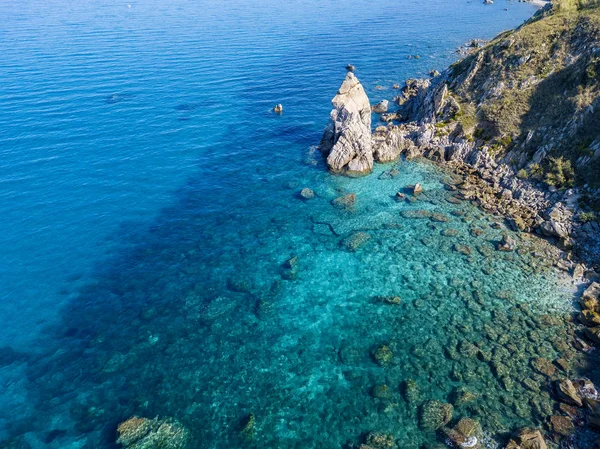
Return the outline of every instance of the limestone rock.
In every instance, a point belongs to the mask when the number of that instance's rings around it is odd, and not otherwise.
[[[350,70],[332,102],[333,108],[319,148],[327,158],[327,165],[331,171],[352,176],[366,175],[373,170],[373,155],[371,139],[371,105],[362,85]]]
[[[546,217],[546,221],[541,225],[540,229],[543,234],[550,237],[556,237],[564,239],[569,237],[571,230],[571,221],[574,214],[562,203],[558,203],[552,207]]]
[[[384,126],[378,126],[372,134],[372,141],[373,155],[376,161],[384,163],[391,162],[399,158],[402,152],[406,147],[406,139],[399,133],[390,131],[390,129]]]
[[[379,114],[386,113],[388,110],[389,104],[388,100],[383,100],[378,103],[372,107],[372,111]]]

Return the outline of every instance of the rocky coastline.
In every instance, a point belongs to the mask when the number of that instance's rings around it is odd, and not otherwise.
[[[581,286],[577,300],[579,307],[572,320],[580,327],[573,337],[573,347],[590,357],[589,365],[597,364],[594,345],[600,344],[600,225],[587,205],[597,202],[600,191],[594,184],[594,168],[600,159],[600,128],[590,127],[590,123],[597,124],[600,99],[596,75],[591,76],[591,69],[598,65],[600,28],[589,24],[599,10],[597,2],[584,2],[574,6],[569,1],[556,1],[548,4],[527,23],[515,31],[504,33],[485,46],[475,46],[468,57],[441,73],[433,70],[429,79],[408,79],[399,95],[372,106],[370,111],[378,115],[382,124],[366,131],[365,106],[369,101],[353,70],[349,72],[333,102],[334,107],[320,147],[332,172],[352,176],[369,175],[375,163],[390,163],[401,159],[426,158],[451,172],[455,181],[446,185],[456,202],[469,201],[489,213],[504,217],[512,230],[537,234],[547,239],[559,249],[554,265],[572,275],[574,283]],[[537,429],[519,429],[509,438],[507,448],[586,447],[600,447],[600,440],[592,433],[600,431],[600,395],[587,377],[571,378],[563,377],[556,380],[551,390],[560,411],[552,417],[546,437]],[[587,89],[588,102],[584,106],[564,111],[550,123],[543,114],[532,124],[534,101],[516,119],[508,107],[520,108],[507,101],[523,89],[540,90],[545,96],[549,87],[557,90],[564,72],[578,73],[586,72],[578,92]],[[522,69],[540,56],[527,32],[537,33],[540,23],[558,21],[569,23],[560,37],[569,41],[561,50],[551,49],[556,66],[549,69],[545,64]],[[453,428],[446,427],[450,419],[442,419],[439,427],[443,438],[453,447],[480,447],[472,421],[464,418]],[[581,143],[586,141],[586,151],[575,154],[569,149]],[[514,251],[513,242],[502,242],[498,250]],[[361,448],[378,448],[367,439]],[[556,361],[547,367],[555,372]],[[440,408],[433,415],[445,416]],[[491,118],[491,110],[495,110],[498,117]]]

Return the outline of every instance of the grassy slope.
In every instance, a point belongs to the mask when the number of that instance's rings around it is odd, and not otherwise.
[[[463,107],[457,119],[463,126],[465,134],[488,146],[493,154],[499,157],[503,156],[526,176],[535,176],[559,187],[568,187],[575,182],[600,187],[600,157],[590,161],[596,143],[600,143],[600,0],[563,0],[554,4],[552,10],[538,15],[517,30],[501,34],[482,49],[453,66],[451,92]],[[545,147],[549,152],[540,165],[531,167],[531,158],[539,147]]]

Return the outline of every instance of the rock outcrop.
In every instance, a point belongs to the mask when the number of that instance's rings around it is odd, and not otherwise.
[[[332,102],[333,108],[330,115],[330,119],[320,145],[320,149],[327,158],[327,165],[332,172],[345,174],[349,176],[360,176],[368,174],[372,171],[374,162],[371,139],[371,105],[362,85],[352,72],[348,72],[346,77]]]
[[[558,240],[564,249],[571,250],[575,242],[579,256],[590,261],[600,260],[600,225],[590,209],[600,210],[600,191],[596,175],[600,169],[600,52],[596,44],[600,38],[600,2],[592,1],[576,4],[567,0],[556,0],[524,25],[513,31],[502,34],[482,48],[474,48],[469,56],[431,79],[409,79],[394,101],[398,107],[382,118],[388,125],[376,127],[372,137],[373,158],[379,162],[390,162],[403,155],[407,158],[424,157],[440,162],[469,177],[475,188],[470,200],[474,200],[484,209],[506,216],[517,231],[533,231]],[[562,16],[567,6],[574,20],[566,22]],[[583,211],[588,222],[576,220]],[[476,176],[482,182],[472,182]]]

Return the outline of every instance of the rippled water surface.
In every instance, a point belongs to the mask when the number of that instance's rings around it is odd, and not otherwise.
[[[132,415],[174,417],[190,430],[194,447],[331,448],[358,441],[368,431],[391,433],[403,449],[437,441],[435,433],[424,429],[419,416],[424,400],[453,401],[456,417],[476,417],[489,435],[521,425],[543,423],[554,405],[544,387],[549,379],[532,367],[536,358],[571,357],[562,316],[569,312],[569,287],[534,254],[534,240],[518,235],[519,252],[501,254],[494,249],[505,225],[468,204],[451,203],[448,175],[421,161],[379,166],[369,178],[349,179],[329,175],[315,149],[328,118],[330,100],[344,76],[346,63],[354,64],[372,102],[395,96],[392,84],[445,67],[456,58],[455,48],[474,37],[488,38],[523,21],[536,10],[531,5],[500,0],[493,5],[454,0],[358,2],[248,1],[47,2],[28,1],[0,3],[0,199],[1,300],[0,305],[0,439],[25,442],[36,448],[114,448],[116,424]],[[395,193],[418,181],[426,190],[416,201],[395,201]],[[330,201],[346,193],[357,193],[354,207],[336,209]],[[252,413],[256,420],[252,439],[240,435],[239,422]],[[313,188],[317,197],[304,202],[297,194],[303,186]],[[281,117],[270,111],[276,102],[285,105]],[[398,305],[382,299],[399,296]],[[471,401],[459,401],[468,390]]]

